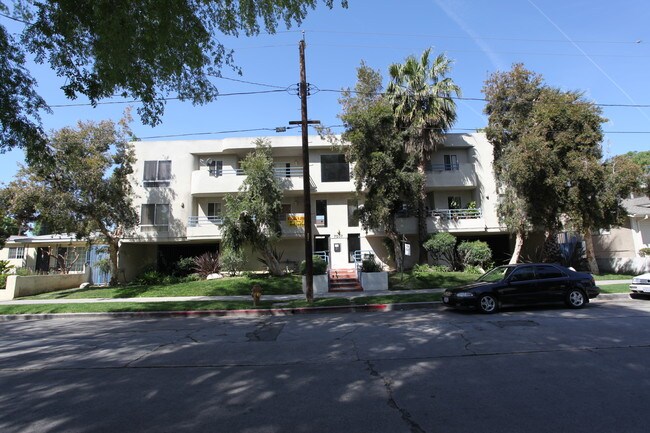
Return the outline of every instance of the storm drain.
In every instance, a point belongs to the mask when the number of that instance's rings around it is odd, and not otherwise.
[[[513,320],[509,321],[503,321],[491,322],[496,326],[500,328],[515,327],[531,327],[540,326],[537,322],[530,320]]]
[[[284,322],[280,324],[263,324],[254,331],[246,334],[249,342],[274,341],[276,340],[278,336],[282,331],[285,325]]]

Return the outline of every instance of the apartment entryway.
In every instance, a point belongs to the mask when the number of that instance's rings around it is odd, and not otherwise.
[[[329,277],[329,292],[339,292],[362,291],[362,288],[358,279],[356,270],[352,269],[331,269]]]

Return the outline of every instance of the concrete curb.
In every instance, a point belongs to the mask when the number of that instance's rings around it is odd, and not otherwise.
[[[438,308],[443,307],[442,301],[432,301],[430,302],[421,302],[386,304],[374,304],[351,306],[333,306],[290,308],[258,309],[232,310],[159,311],[147,312],[116,312],[94,313],[55,313],[33,314],[0,315],[0,322],[23,320],[43,320],[67,318],[82,319],[86,318],[129,319],[140,319],[176,317],[190,318],[213,317],[231,317],[235,318],[277,316],[286,316],[304,314],[353,313],[403,311],[428,308]],[[624,300],[631,299],[629,293],[619,293],[615,294],[601,294],[590,302]]]

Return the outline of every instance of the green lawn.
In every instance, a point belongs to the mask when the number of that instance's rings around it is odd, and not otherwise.
[[[601,289],[601,293],[630,293],[629,284],[613,284],[611,285],[598,285]]]
[[[597,274],[599,275],[594,274],[594,279],[597,281],[618,280],[632,280],[633,276],[634,275],[616,274]]]
[[[114,299],[119,298],[156,297],[183,296],[221,296],[250,295],[251,287],[255,284],[260,284],[265,295],[295,294],[302,293],[300,276],[290,276],[280,277],[256,276],[231,277],[215,280],[197,281],[181,283],[170,285],[140,285],[113,287],[90,287],[83,289],[73,289],[47,293],[29,297],[29,299],[73,299],[106,298]]]

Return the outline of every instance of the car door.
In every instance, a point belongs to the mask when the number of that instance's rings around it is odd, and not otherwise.
[[[563,301],[567,290],[569,286],[569,276],[556,266],[549,264],[537,265],[535,271],[537,275],[537,284],[538,290],[535,296],[535,302],[546,302]]]
[[[516,268],[509,276],[506,283],[500,291],[499,295],[501,302],[509,304],[523,304],[531,302],[534,298],[537,289],[535,275],[535,270],[533,265],[525,265]]]

